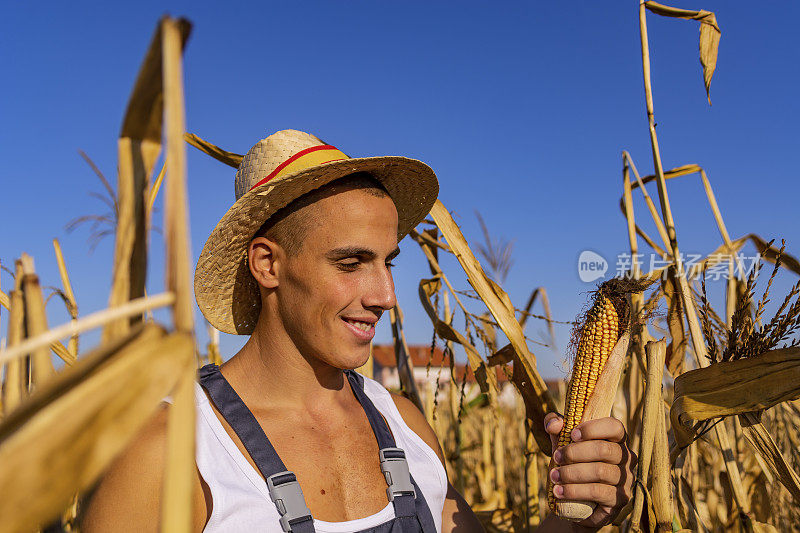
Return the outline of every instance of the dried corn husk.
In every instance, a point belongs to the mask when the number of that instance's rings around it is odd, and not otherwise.
[[[721,31],[717,23],[714,13],[702,10],[695,11],[680,9],[664,5],[648,0],[644,5],[648,10],[659,15],[690,20],[697,20],[701,23],[699,43],[700,61],[703,67],[703,76],[709,104],[711,104],[710,95],[710,85],[716,65],[718,48],[721,35]]]
[[[151,325],[98,348],[39,388],[23,405],[9,415],[0,425],[0,491],[0,513],[3,531],[30,531],[55,518],[70,502],[75,493],[90,487],[114,457],[141,428],[187,368],[194,369],[192,338],[182,334],[167,335],[162,328]]]

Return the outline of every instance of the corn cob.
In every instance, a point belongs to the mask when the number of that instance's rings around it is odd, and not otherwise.
[[[571,432],[581,421],[586,403],[593,392],[599,375],[620,335],[618,314],[613,304],[609,298],[602,296],[597,301],[590,311],[585,330],[581,338],[572,379],[570,383],[569,394],[567,401],[564,426],[559,436],[558,447],[569,445]]]
[[[571,443],[571,433],[584,419],[588,402],[594,393],[599,379],[614,348],[628,329],[629,317],[629,308],[626,296],[632,292],[639,292],[650,284],[626,279],[611,279],[601,285],[595,293],[593,304],[573,332],[572,344],[576,349],[573,372],[566,392],[564,425],[559,435],[557,447],[561,448]],[[592,502],[577,502],[567,511],[563,506],[565,502],[557,501],[554,495],[552,482],[548,482],[548,503],[551,509],[560,516],[576,520],[586,518],[593,508]],[[618,374],[616,379],[608,379],[603,383],[603,387],[617,389]],[[622,366],[615,361],[614,369],[617,373]],[[603,390],[604,394],[608,395],[614,392]]]

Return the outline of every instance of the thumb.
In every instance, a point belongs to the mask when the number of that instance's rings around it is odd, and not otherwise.
[[[545,430],[550,437],[552,450],[555,451],[557,446],[559,433],[563,427],[563,419],[556,413],[548,413],[544,418],[544,424]]]

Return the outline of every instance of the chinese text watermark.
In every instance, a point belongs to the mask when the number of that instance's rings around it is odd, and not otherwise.
[[[757,253],[749,255],[741,253],[732,255],[725,253],[712,254],[704,258],[703,254],[687,253],[681,252],[679,256],[681,260],[688,279],[700,279],[705,269],[705,278],[710,281],[716,281],[722,279],[728,279],[731,273],[731,261],[733,268],[733,274],[737,277],[748,277],[761,259],[761,254]],[[665,258],[655,253],[646,254],[642,253],[633,254],[627,253],[621,253],[616,256],[615,269],[613,277],[631,277],[634,261],[638,264],[639,268],[643,275],[658,271],[662,271],[662,278],[666,277],[668,269],[673,263],[672,258]],[[605,276],[609,263],[604,257],[597,253],[589,250],[583,250],[579,256],[578,261],[578,275],[582,282],[589,283]]]

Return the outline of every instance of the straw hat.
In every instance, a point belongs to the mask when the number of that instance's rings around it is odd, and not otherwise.
[[[206,319],[218,330],[234,334],[252,334],[259,315],[261,304],[258,286],[250,273],[247,258],[247,248],[254,234],[271,215],[302,195],[337,179],[356,172],[368,172],[386,188],[398,211],[398,241],[423,220],[430,210],[438,195],[438,182],[431,168],[417,160],[396,156],[350,158],[341,151],[310,134],[295,130],[281,130],[255,144],[243,158],[235,176],[235,202],[215,227],[204,246],[196,267],[194,285],[196,300]]]

